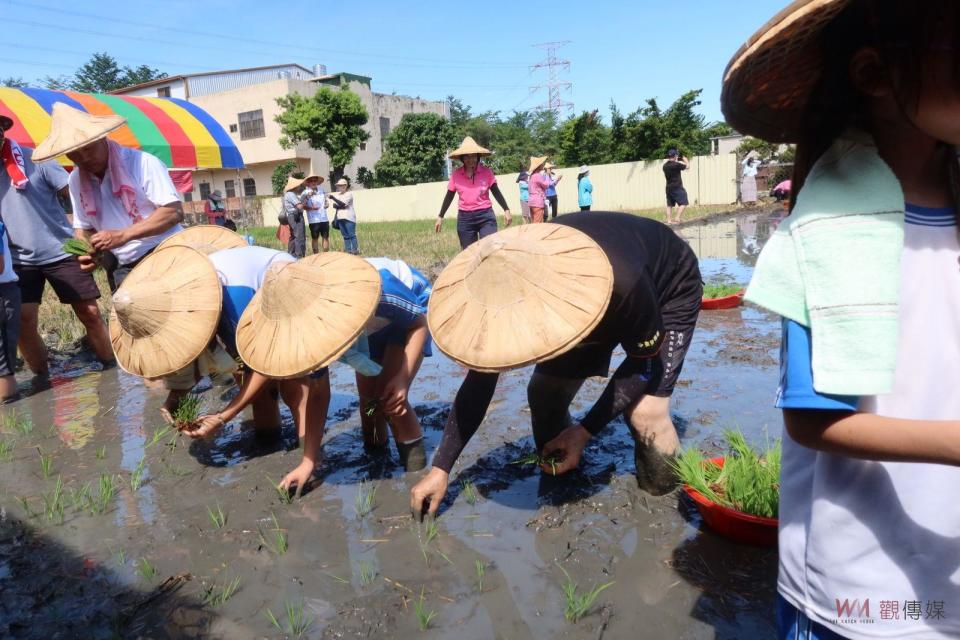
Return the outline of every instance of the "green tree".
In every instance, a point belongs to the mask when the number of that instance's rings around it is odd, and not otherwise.
[[[457,135],[451,123],[444,117],[434,113],[405,114],[397,127],[392,130],[385,141],[386,150],[375,166],[375,185],[380,186],[407,185],[442,180],[443,176],[447,151],[457,144]]]
[[[27,87],[28,83],[21,77],[16,77],[11,76],[3,78],[0,82],[0,86],[15,88]]]
[[[272,188],[275,195],[282,195],[286,184],[289,177],[302,178],[306,175],[301,171],[299,171],[297,163],[293,160],[289,160],[282,163],[276,167],[271,177]]]
[[[456,134],[462,137],[465,124],[473,117],[471,113],[471,107],[464,104],[462,100],[452,95],[448,95],[446,100],[449,108],[450,116],[450,124],[454,127]]]
[[[560,153],[558,157],[558,163],[564,166],[575,166],[583,164],[601,164],[609,161],[610,153],[611,130],[604,125],[598,115],[598,109],[591,112],[584,112],[579,116],[570,118],[561,125],[559,134],[560,142]]]
[[[285,149],[291,148],[300,142],[307,142],[312,149],[325,151],[332,164],[331,182],[336,182],[343,174],[344,167],[351,162],[360,144],[369,139],[370,134],[362,128],[368,122],[368,115],[358,95],[347,89],[333,90],[328,87],[322,87],[311,97],[305,97],[298,94],[291,94],[275,99],[284,112],[274,118],[281,126],[282,134],[278,143]]]
[[[71,76],[62,75],[56,77],[46,76],[42,82],[49,89],[69,89],[82,92],[108,92],[141,83],[163,78],[168,75],[156,69],[143,65],[133,68],[119,65],[115,58],[105,52],[96,53]]]

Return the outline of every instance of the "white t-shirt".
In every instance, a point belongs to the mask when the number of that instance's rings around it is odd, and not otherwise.
[[[338,219],[356,222],[356,216],[353,204],[353,193],[349,191],[345,193],[335,192],[331,193],[331,197],[335,198],[345,205],[346,205],[346,208],[340,209],[335,209],[335,214],[338,218]]]
[[[126,170],[135,184],[140,187],[137,194],[137,207],[143,217],[147,217],[157,208],[180,200],[166,167],[160,160],[151,154],[127,147],[121,147],[121,154]],[[74,217],[74,228],[94,231],[123,229],[133,224],[120,199],[113,196],[113,188],[109,170],[105,171],[104,179],[94,191],[94,205],[98,214],[91,216],[86,214],[80,204],[80,193],[79,172],[75,169],[68,180]],[[133,240],[112,250],[121,265],[128,264],[139,259],[168,236],[181,230],[180,224],[159,235]],[[95,176],[91,177],[95,184],[99,179]]]
[[[325,200],[326,196],[325,192],[321,186],[315,191],[311,191],[307,199],[309,206],[319,207],[316,209],[307,209],[307,217],[308,223],[314,224],[328,221],[326,209],[325,210],[326,202]]]
[[[960,485],[960,468],[946,465],[868,461],[807,449],[784,435],[779,547],[780,557],[779,592],[809,617],[847,638],[960,638],[960,506],[956,492]],[[905,240],[901,261],[898,346],[892,393],[852,399],[860,411],[896,418],[938,421],[960,419],[960,244],[951,211],[910,207],[906,213]]]

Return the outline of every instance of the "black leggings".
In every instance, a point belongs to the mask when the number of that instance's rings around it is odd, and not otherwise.
[[[580,207],[580,211],[589,211],[591,210],[591,206],[589,205],[585,205],[587,206],[582,206]]]

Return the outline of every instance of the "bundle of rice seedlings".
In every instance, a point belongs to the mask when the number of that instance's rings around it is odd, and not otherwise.
[[[723,468],[709,461],[699,449],[686,449],[675,459],[674,466],[682,481],[711,501],[750,515],[771,518],[777,518],[779,502],[779,483],[781,456],[781,444],[779,440],[764,452],[758,453],[748,444],[740,431],[729,430],[724,433],[731,453],[726,457]]]
[[[95,250],[89,243],[82,239],[76,238],[69,238],[62,244],[62,250],[66,253],[77,256],[94,255]]]

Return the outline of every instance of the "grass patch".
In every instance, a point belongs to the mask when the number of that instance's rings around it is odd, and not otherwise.
[[[377,487],[373,482],[361,481],[358,486],[358,492],[355,499],[355,508],[357,517],[362,519],[371,513],[374,507],[374,503]]]
[[[202,599],[204,604],[209,606],[218,607],[224,604],[239,590],[241,583],[241,578],[237,576],[234,580],[223,585],[218,585],[214,584],[204,590]]]
[[[743,285],[735,283],[722,283],[712,282],[704,285],[703,290],[703,297],[708,299],[725,297],[736,294],[743,289]]]
[[[578,586],[563,567],[560,567],[564,574],[565,580],[562,586],[565,603],[565,619],[569,622],[576,623],[586,614],[593,605],[600,593],[615,583],[613,582],[595,586],[585,593],[579,593]]]
[[[272,611],[268,608],[265,615],[270,622],[279,632],[284,633],[296,638],[300,638],[304,636],[313,624],[313,619],[308,617],[304,613],[304,603],[301,599],[300,603],[285,602],[284,607],[286,615],[285,626],[281,624]]]
[[[478,501],[479,495],[473,482],[469,480],[461,480],[461,489],[467,503],[474,506]]]
[[[265,535],[261,529],[259,533],[262,545],[278,556],[283,555],[288,551],[288,539],[284,531],[280,528],[275,514],[271,514],[273,524],[273,528],[269,530],[269,536]]]
[[[425,631],[429,628],[432,621],[438,614],[432,610],[428,612],[426,609],[424,599],[424,590],[422,587],[419,598],[414,603],[415,614],[417,618],[420,630]]]
[[[730,452],[722,468],[708,461],[707,456],[700,450],[693,448],[683,450],[673,464],[682,482],[704,495],[709,500],[751,515],[772,518],[777,517],[779,502],[779,481],[781,461],[781,445],[780,440],[760,454],[748,444],[740,430],[726,430],[725,436]]]
[[[215,510],[208,506],[207,511],[209,519],[216,529],[220,529],[224,528],[227,522],[227,516],[222,509],[221,505],[217,502]]]

